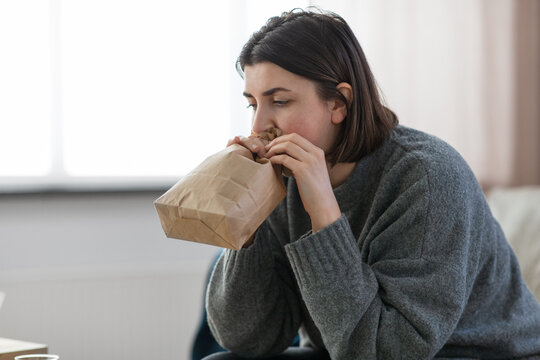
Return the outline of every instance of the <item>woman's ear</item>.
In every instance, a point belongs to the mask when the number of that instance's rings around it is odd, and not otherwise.
[[[347,115],[349,106],[352,102],[353,97],[353,93],[351,85],[345,82],[341,82],[336,87],[348,102],[344,103],[342,99],[334,99],[331,103],[331,112],[332,116],[331,120],[333,124],[337,125],[343,121]]]

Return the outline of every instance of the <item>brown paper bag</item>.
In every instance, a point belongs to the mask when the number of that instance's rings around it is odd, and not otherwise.
[[[234,144],[209,157],[154,202],[163,230],[168,237],[208,244],[238,250],[248,241],[262,223],[285,196],[286,192],[279,166],[273,166],[268,159],[260,158],[255,161],[251,152],[241,145]]]

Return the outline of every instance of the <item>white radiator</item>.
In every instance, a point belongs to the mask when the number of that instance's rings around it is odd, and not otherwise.
[[[201,315],[203,290],[208,262],[196,264],[184,264],[185,271],[174,267],[154,266],[136,269],[132,266],[113,269],[102,269],[96,273],[85,271],[90,269],[40,270],[40,273],[1,273],[0,289],[7,294],[0,315],[0,337],[4,337],[47,344],[51,353],[60,355],[60,360],[155,360],[188,360],[192,340]]]

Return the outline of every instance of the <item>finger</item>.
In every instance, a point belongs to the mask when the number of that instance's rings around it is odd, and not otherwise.
[[[240,137],[236,136],[232,139],[229,139],[226,146],[228,147],[228,146],[239,143],[239,138]]]
[[[273,145],[267,152],[265,156],[268,158],[280,154],[286,154],[294,158],[294,159],[302,161],[303,159],[305,160],[308,153],[303,149],[295,143],[288,141],[290,142],[284,142]]]
[[[266,153],[266,148],[265,150],[264,144],[261,140],[261,139],[254,137],[248,137],[238,136],[232,140],[236,140],[232,143],[236,143],[241,145],[245,147],[253,153],[257,154],[259,157],[263,157]]]
[[[263,140],[258,137],[254,137],[250,136],[247,141],[249,148],[252,152],[257,154],[260,157],[264,157],[266,153],[265,142],[264,144]]]
[[[296,175],[296,174],[298,170],[301,165],[301,162],[285,154],[281,154],[279,155],[275,155],[270,158],[269,159],[272,164],[276,164],[281,165],[286,168],[291,172],[293,176]]]
[[[301,136],[295,133],[290,133],[276,138],[269,143],[266,147],[267,150],[274,146],[274,145],[286,142],[292,142],[296,144],[305,151],[309,152],[313,150],[317,147],[308,140]]]

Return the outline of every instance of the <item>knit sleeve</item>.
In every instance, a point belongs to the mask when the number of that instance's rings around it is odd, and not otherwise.
[[[440,178],[433,180],[427,172],[403,162],[390,171],[373,202],[371,212],[359,238],[353,235],[349,219],[345,216],[323,229],[289,244],[285,248],[305,303],[322,336],[325,345],[333,359],[430,359],[442,348],[456,326],[465,305],[470,287],[469,259],[476,257],[470,247],[469,229],[475,221],[465,209],[475,205],[467,199],[468,183],[459,173],[451,186],[446,183],[448,174],[439,173]],[[479,194],[468,194],[474,199]]]
[[[253,245],[246,249],[237,250],[225,250],[215,266],[208,288],[206,302],[209,326],[219,344],[225,348],[239,355],[247,357],[266,356],[282,352],[290,345],[297,334],[300,324],[300,310],[295,281],[286,267],[288,263],[282,248],[273,242],[275,236],[270,227],[263,224],[258,231]]]

